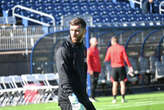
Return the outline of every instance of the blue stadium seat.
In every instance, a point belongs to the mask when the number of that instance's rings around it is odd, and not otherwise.
[[[142,9],[138,8],[135,8],[134,13],[135,14],[141,14],[142,13]]]
[[[98,4],[98,9],[103,11],[104,10],[108,9],[106,8],[106,4],[103,2]]]
[[[78,3],[80,1],[78,0],[70,0],[71,3]]]
[[[105,15],[103,16],[102,17],[102,22],[105,23],[111,23],[111,19],[112,20],[110,16],[106,15]]]
[[[15,3],[14,0],[10,0],[12,1],[8,1],[6,4],[8,8],[9,9],[10,9],[16,5],[16,1]]]
[[[144,21],[144,16],[141,14],[136,14],[136,18],[138,19],[135,20],[140,21]]]
[[[79,0],[80,3],[87,3],[89,1],[87,0]]]
[[[101,21],[101,20],[100,16],[94,16],[93,18],[93,22],[94,24],[102,22]]]
[[[49,14],[52,13],[53,9],[53,5],[48,4],[50,5],[46,4],[48,5],[46,5],[45,3],[45,12]]]
[[[116,16],[112,16],[111,18],[112,20],[111,21],[112,23],[116,22],[120,22],[120,19]]]
[[[88,0],[89,3],[94,3],[96,1],[94,0]]]
[[[96,2],[100,3],[104,3],[104,0],[96,0]]]
[[[125,13],[126,15],[133,14],[133,11],[131,10],[127,10]]]
[[[1,4],[2,11],[3,10],[8,10],[8,8],[6,4],[5,3]]]
[[[84,11],[83,11],[82,15],[89,15],[90,13],[90,11],[88,10]]]
[[[62,3],[70,3],[70,0],[61,0]]]
[[[71,9],[72,13],[77,13],[80,9],[80,5],[76,3],[74,3],[73,2],[72,7]]]
[[[35,0],[35,4],[43,4],[43,0]]]
[[[98,16],[99,15],[98,11],[89,11],[90,15],[93,16]]]
[[[120,18],[121,22],[128,22],[128,20],[125,14],[125,17],[124,15],[120,15],[121,19]]]
[[[64,16],[68,16],[72,15],[71,11],[66,12],[68,13],[64,13]]]
[[[44,4],[52,4],[53,1],[56,1],[54,0],[44,0],[43,3]]]
[[[148,21],[153,21],[153,19],[152,14],[145,14],[145,20]]]
[[[101,11],[99,14],[100,16],[104,16],[108,15],[108,12],[104,10],[105,11]]]
[[[89,5],[89,9],[95,11],[98,9],[98,5],[94,2],[95,3],[90,3]]]
[[[56,12],[60,12],[63,8],[60,4],[55,4],[54,7],[54,11]]]
[[[152,17],[153,15],[153,20],[156,21],[163,21],[164,19],[164,15],[162,14],[153,14]]]
[[[65,3],[64,5],[63,3],[63,10],[65,13],[70,12],[71,8],[71,4],[70,6],[69,3]]]
[[[87,11],[89,6],[87,3],[82,3],[81,2],[80,7],[82,11]]]
[[[108,2],[106,3],[106,7],[109,11],[110,10],[114,7],[112,2]]]

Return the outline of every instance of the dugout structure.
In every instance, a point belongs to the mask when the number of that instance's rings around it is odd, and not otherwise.
[[[101,28],[92,28],[88,27],[86,35],[84,40],[86,47],[89,47],[89,38],[92,37],[97,37],[99,43],[98,47],[100,50],[100,56],[102,61],[102,63],[105,56],[107,48],[110,46],[110,39],[113,35],[114,36],[118,37],[119,41],[119,43],[125,46],[127,52],[129,57],[133,57],[137,58],[140,56],[146,57],[155,56],[160,60],[160,57],[164,55],[164,51],[163,47],[164,43],[163,44],[164,34],[164,27],[159,27],[139,28],[111,28],[107,27]],[[45,72],[46,73],[56,72],[54,54],[59,45],[63,40],[64,39],[69,36],[69,31],[67,30],[63,30],[65,31],[59,31],[42,36],[35,44],[32,50],[31,58],[31,73]]]
[[[164,54],[164,27],[142,27],[120,28],[102,27],[104,28],[94,27],[87,27],[87,33],[86,33],[84,41],[87,48],[89,47],[89,38],[92,37],[97,37],[98,39],[98,43],[99,43],[98,47],[100,51],[100,55],[102,68],[102,73],[99,78],[99,82],[101,83],[102,82],[100,81],[105,79],[105,82],[110,82],[110,69],[106,70],[106,65],[104,64],[104,60],[107,49],[110,45],[110,39],[113,35],[114,36],[118,37],[119,41],[119,43],[125,46],[128,55],[134,69],[136,71],[142,76],[143,76],[141,80],[140,78],[138,82],[134,84],[152,84],[151,80],[155,79],[155,72],[156,67],[155,63],[156,61],[161,62],[161,58],[163,58]],[[30,59],[31,69],[31,73],[56,73],[56,64],[54,56],[58,47],[64,39],[68,37],[69,35],[69,30],[65,30],[63,31],[59,31],[42,36],[36,43],[32,49],[32,53]],[[90,85],[89,76],[88,77],[88,85]]]

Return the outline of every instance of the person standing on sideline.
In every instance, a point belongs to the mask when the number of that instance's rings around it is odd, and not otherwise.
[[[129,62],[127,54],[124,47],[118,43],[118,41],[116,37],[112,37],[111,40],[111,45],[108,49],[105,57],[105,62],[107,62],[111,61],[112,72],[111,75],[111,80],[113,85],[112,88],[113,99],[112,103],[116,103],[117,99],[116,101],[117,91],[118,84],[120,81],[120,87],[121,87],[120,91],[122,96],[122,103],[126,102],[125,97],[125,91],[126,87],[125,83],[127,80],[125,66],[124,61],[126,62],[129,68],[129,71],[133,72],[133,69],[130,62]]]
[[[90,101],[86,91],[86,76],[87,72],[86,55],[86,49],[83,43],[83,39],[86,31],[86,22],[81,18],[77,18],[79,17],[72,19],[69,24],[70,24],[70,36],[66,39],[64,40],[62,44],[58,49],[56,53],[56,64],[57,70],[59,74],[59,80],[58,99],[58,103],[61,109],[62,110],[84,110],[84,106],[86,110],[96,110],[94,106],[91,101]]]
[[[154,6],[154,1],[152,0],[145,0],[142,5],[142,13],[146,14],[147,13],[155,13]]]
[[[90,47],[87,52],[87,57],[88,73],[90,74],[91,78],[91,94],[90,101],[94,102],[96,101],[95,98],[95,90],[97,86],[99,75],[101,71],[101,63],[99,53],[99,51],[97,47],[98,43],[96,37],[92,37],[90,40]]]

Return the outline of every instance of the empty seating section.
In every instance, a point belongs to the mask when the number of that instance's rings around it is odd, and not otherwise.
[[[27,0],[29,1],[23,0],[16,0],[18,1],[10,0],[1,0],[1,6],[3,10],[9,10],[9,14],[11,14],[10,12],[12,8],[16,5],[20,5],[34,9],[40,11],[50,14],[54,16],[56,20],[56,25],[61,25],[61,18],[62,16],[81,15],[91,15],[93,18],[93,22],[95,25],[100,23],[102,24],[118,22],[120,23],[129,22],[136,22],[136,24],[139,22],[144,21],[142,22],[149,21],[163,21],[164,17],[163,15],[158,15],[159,11],[155,14],[146,14],[148,15],[142,14],[142,9],[138,7],[134,8],[131,8],[130,3],[127,1],[123,1],[115,3],[114,3],[110,0],[94,0],[96,1],[88,0],[69,0],[71,1],[65,0],[43,0],[45,1],[37,0]],[[17,12],[18,13],[28,17],[34,17],[37,19],[42,19],[42,17],[33,13],[26,12],[18,9]],[[159,10],[159,4],[164,0],[155,0],[155,8],[158,8]],[[50,21],[45,19],[46,23]],[[153,24],[156,25],[160,25],[161,23],[159,24]],[[137,0],[133,0],[135,1]]]
[[[32,74],[34,75],[27,74],[21,75],[1,76],[0,79],[0,96],[1,94],[0,101],[0,106],[15,105],[33,103],[43,103],[53,101],[57,101],[57,95],[55,91],[57,91],[58,87],[58,75],[53,73],[48,73],[44,74]]]

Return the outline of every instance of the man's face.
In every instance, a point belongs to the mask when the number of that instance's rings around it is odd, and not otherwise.
[[[93,38],[91,42],[92,47],[93,46],[97,46],[98,44],[98,42],[96,38]]]
[[[72,42],[75,43],[82,42],[83,36],[84,38],[85,31],[86,30],[80,27],[82,26],[78,25],[70,25],[70,34]]]
[[[153,1],[154,0],[149,0],[149,3],[152,3]]]

